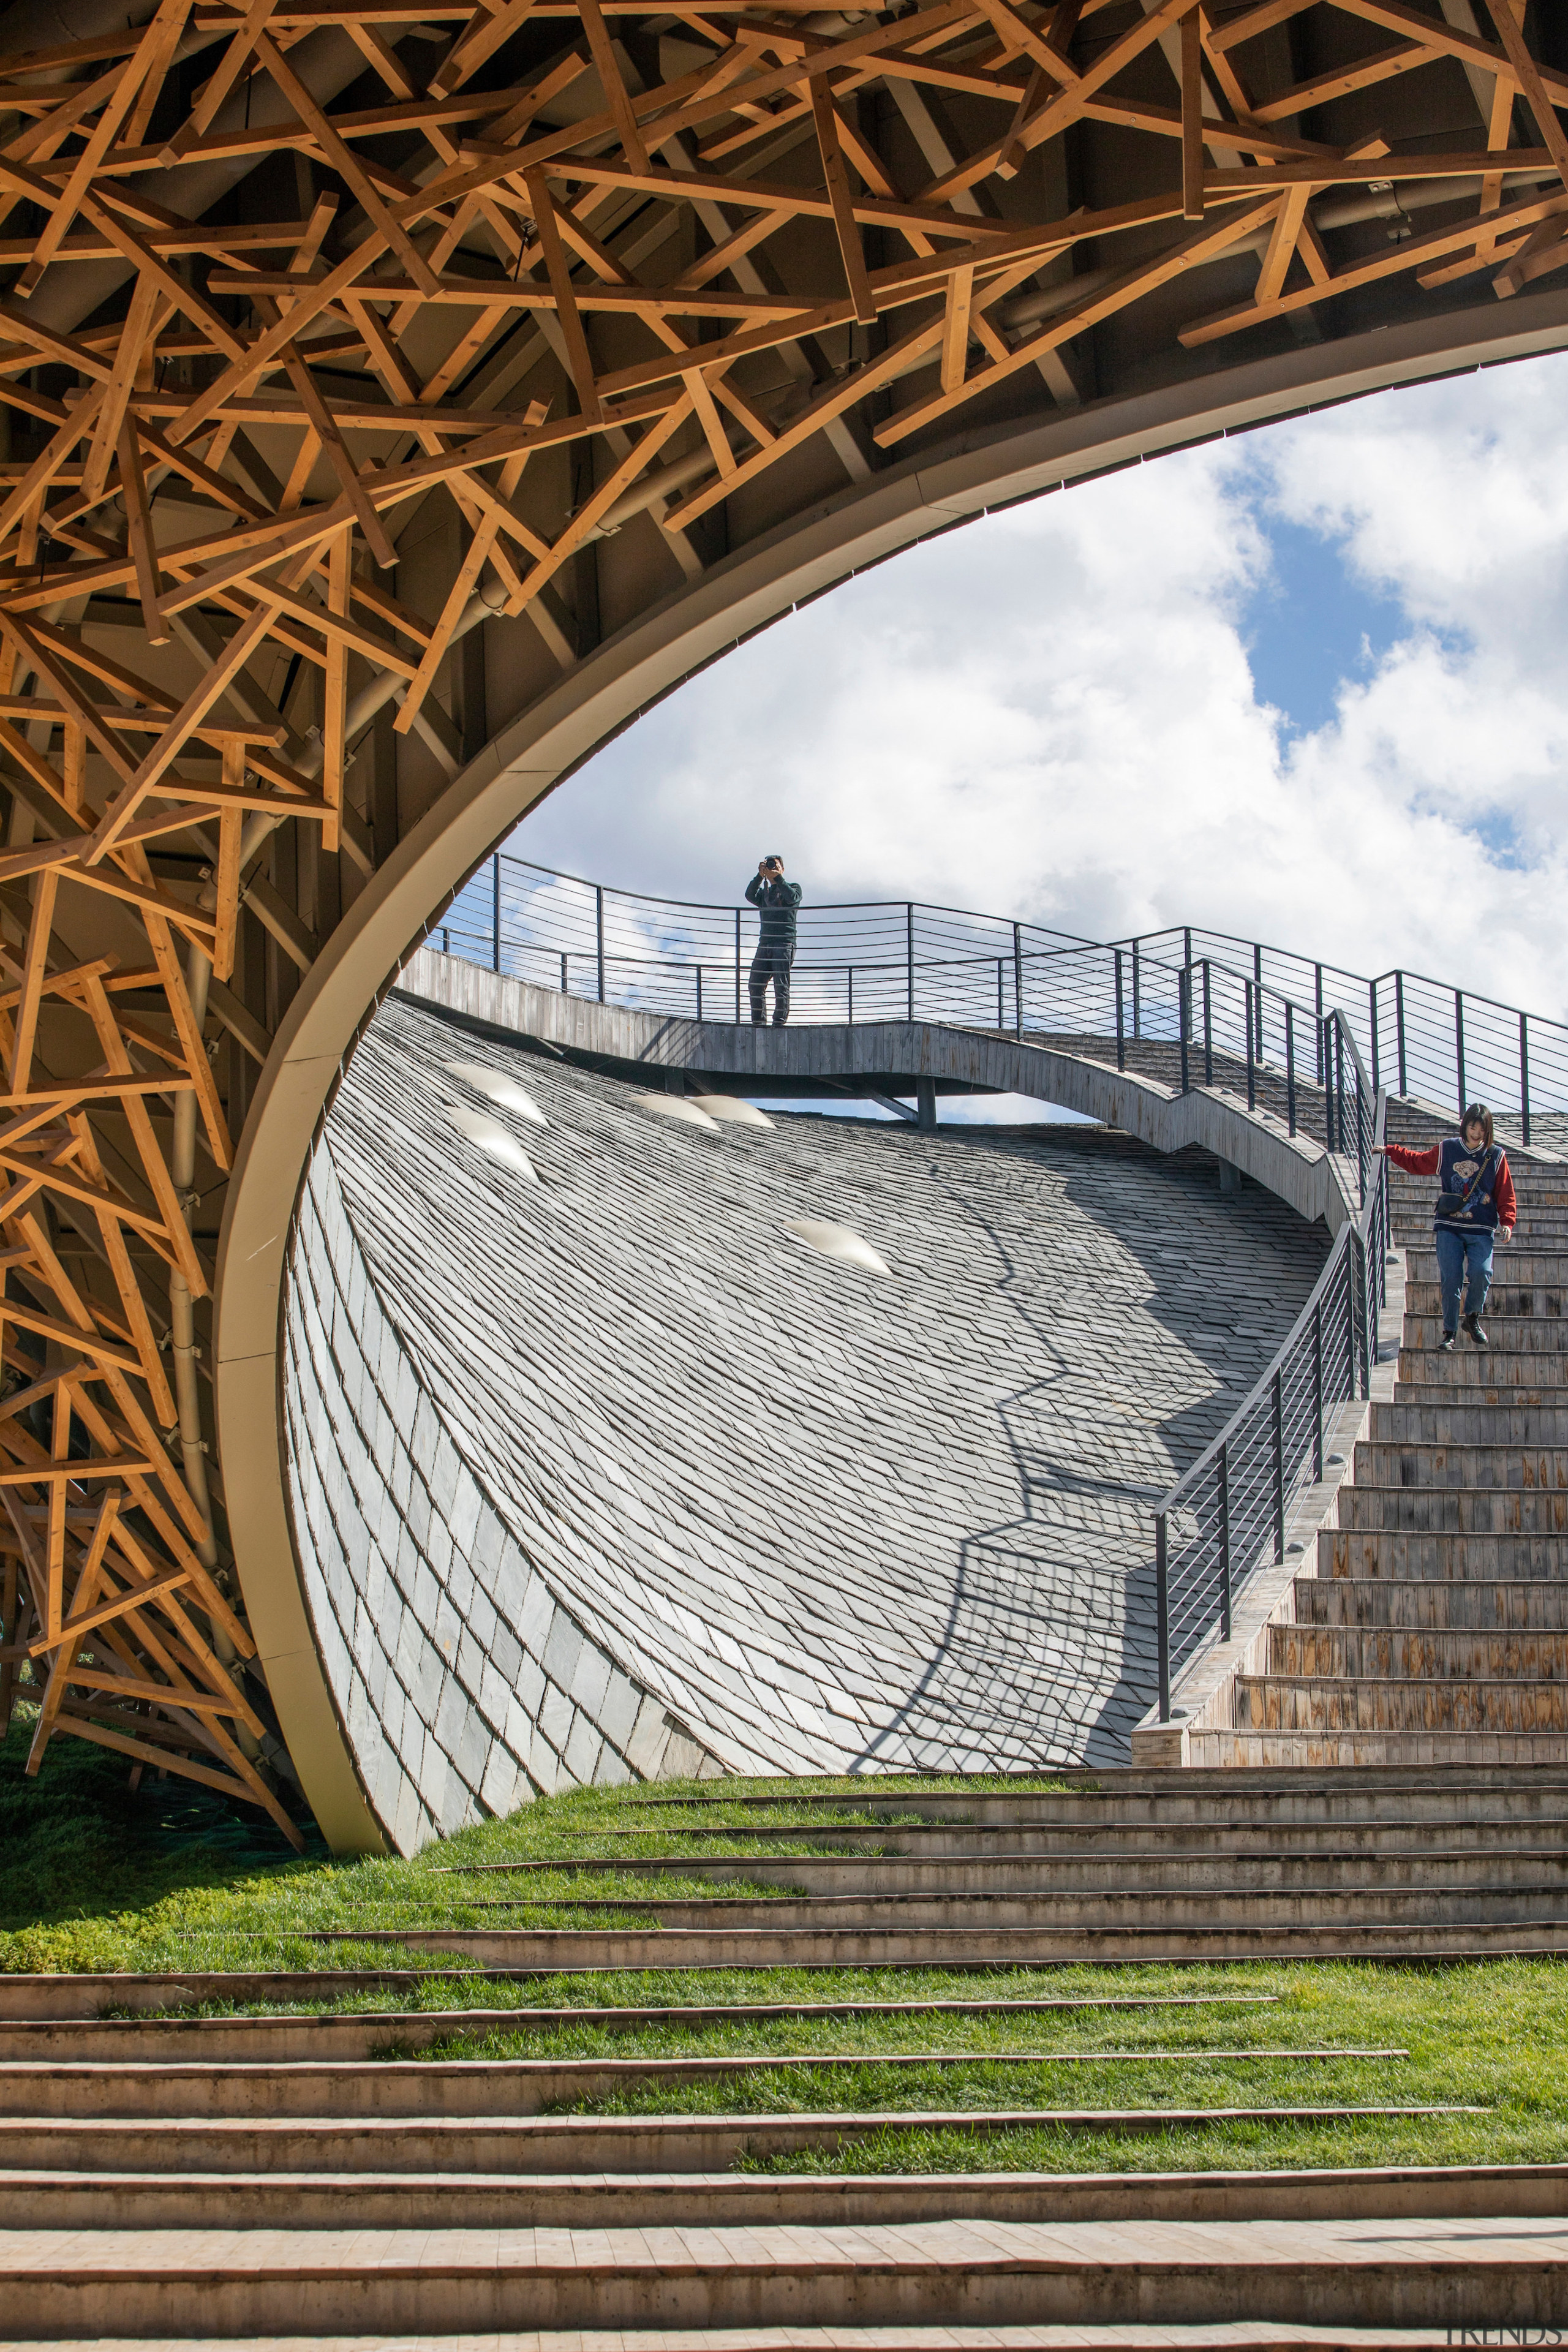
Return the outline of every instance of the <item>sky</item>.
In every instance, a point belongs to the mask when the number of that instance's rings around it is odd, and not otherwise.
[[[1562,458],[1568,357],[1550,357],[1374,398],[1149,463],[999,514],[904,554],[782,621],[705,672],[601,753],[518,828],[516,854],[627,888],[732,903],[763,850],[778,850],[814,901],[883,896],[959,905],[1103,938],[1187,921],[1265,940],[1372,973],[1399,963],[1556,1017],[1568,1009],[1568,469]]]

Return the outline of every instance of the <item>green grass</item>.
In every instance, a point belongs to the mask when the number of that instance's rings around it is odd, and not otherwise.
[[[845,2151],[743,2162],[785,2171],[1198,2169],[1568,2160],[1568,1964],[1547,1958],[1439,1967],[1320,1963],[944,1970],[649,1971],[495,1982],[395,1943],[312,1943],[305,1932],[616,1917],[576,1911],[571,1898],[647,1895],[646,1883],[625,1872],[574,1875],[574,1853],[747,1853],[753,1827],[798,1822],[830,1841],[832,1825],[794,1805],[795,1784],[704,1784],[700,1824],[732,1833],[692,1848],[682,1809],[653,1807],[644,1790],[582,1790],[464,1832],[411,1860],[335,1861],[319,1847],[297,1859],[274,1832],[171,1780],[130,1792],[121,1760],[67,1739],[53,1744],[38,1780],[23,1777],[30,1724],[20,1720],[0,1751],[0,1970],[420,1969],[419,1983],[300,2001],[306,2010],[569,2009],[571,2019],[547,2027],[496,2021],[418,2048],[389,2019],[385,2054],[480,2059],[729,2055],[751,2061],[744,2072],[712,2081],[627,2083],[574,2111],[761,2114],[834,2110],[909,2116]],[[1074,1999],[1196,1993],[1272,1996],[1268,2004],[978,2015],[664,2021],[627,2033],[595,2021],[602,2007],[877,2000]],[[982,2135],[921,2121],[932,2111],[1302,2105],[1474,2105],[1479,2115],[1201,2125],[1112,2138],[1032,2124]],[[514,1912],[475,1907],[517,1883],[460,1875],[465,1866],[510,1860],[546,1864]],[[878,1787],[845,1782],[834,1822],[878,1824]],[[1408,2056],[1301,2060],[1289,2051],[1404,2048]],[[878,2063],[898,2053],[957,2055],[962,2064],[901,2068]],[[841,2068],[769,2068],[780,2056],[851,2059]],[[1086,2064],[1050,2062],[1075,2050],[1113,2053]],[[666,1883],[665,1893],[713,1891],[696,1877]],[[954,1820],[971,1783],[952,1785]],[[1140,2064],[1140,2050],[1173,2054]]]

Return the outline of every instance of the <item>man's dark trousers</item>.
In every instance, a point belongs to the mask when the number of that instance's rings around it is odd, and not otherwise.
[[[791,971],[794,952],[792,941],[761,941],[750,965],[749,982],[752,1024],[759,1025],[765,1024],[767,986],[771,979],[774,993],[773,1025],[782,1026],[787,1023],[790,1003]]]

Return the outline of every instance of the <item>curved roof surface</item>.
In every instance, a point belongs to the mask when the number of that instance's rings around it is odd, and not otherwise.
[[[287,1310],[287,1396],[296,1535],[330,1676],[374,1803],[399,1843],[563,1780],[715,1766],[752,1771],[1119,1760],[1152,1693],[1150,1499],[1205,1445],[1264,1365],[1316,1278],[1324,1236],[1254,1187],[1223,1197],[1206,1157],[1163,1160],[1101,1129],[913,1129],[836,1117],[776,1115],[772,1129],[667,1118],[634,1086],[461,1029],[424,1006],[394,999],[358,1048],[315,1158]],[[847,1227],[889,1270],[828,1255],[790,1229],[815,1223]],[[447,1065],[509,1076],[538,1104],[542,1129]],[[646,1737],[650,1703],[680,1738],[657,1756]]]

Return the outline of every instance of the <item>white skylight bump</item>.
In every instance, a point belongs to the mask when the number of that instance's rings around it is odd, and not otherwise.
[[[787,1221],[785,1229],[813,1250],[833,1260],[882,1276],[890,1276],[892,1270],[865,1239],[847,1226],[828,1221],[806,1219]]]
[[[684,1097],[665,1094],[643,1093],[633,1097],[634,1102],[641,1108],[655,1115],[714,1132],[718,1132],[718,1121],[693,1101]]]
[[[772,1130],[773,1121],[752,1104],[738,1097],[726,1095],[699,1095],[685,1098],[719,1123],[739,1125]]]
[[[547,1126],[548,1121],[531,1096],[513,1079],[483,1065],[463,1061],[448,1061],[443,1066],[487,1099],[541,1128]]]
[[[540,1183],[537,1171],[516,1138],[499,1121],[484,1114],[454,1106],[447,1106],[447,1115],[451,1124],[460,1134],[531,1183]]]

